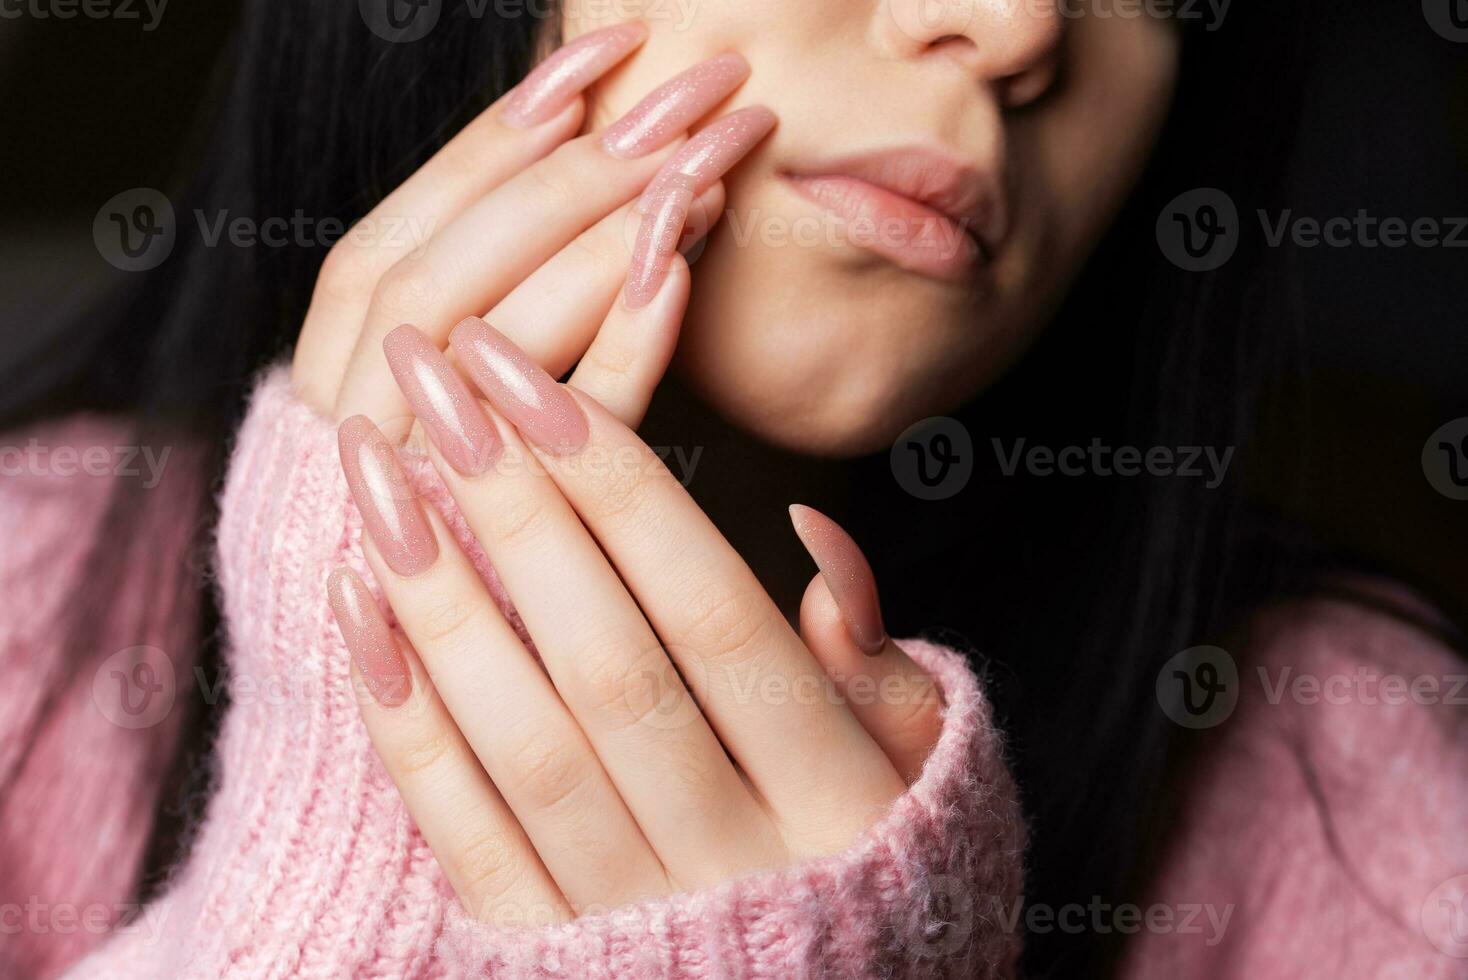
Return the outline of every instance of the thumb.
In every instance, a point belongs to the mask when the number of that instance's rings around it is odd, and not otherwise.
[[[856,542],[831,519],[810,508],[795,504],[789,509],[796,532],[821,571],[806,589],[800,612],[800,628],[803,641],[830,678],[847,705],[908,783],[915,781],[942,729],[943,698],[934,680],[885,633],[880,613],[875,578]]]

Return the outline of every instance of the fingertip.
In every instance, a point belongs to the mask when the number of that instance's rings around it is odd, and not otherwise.
[[[823,576],[818,573],[812,577],[803,594],[799,612],[799,618],[801,634],[808,641],[826,639],[832,626],[841,626],[841,616]]]
[[[722,217],[726,200],[726,190],[722,181],[718,181],[696,198],[691,207],[677,249],[690,263],[696,260],[713,227]]]

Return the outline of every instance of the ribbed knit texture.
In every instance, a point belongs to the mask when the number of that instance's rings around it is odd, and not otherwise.
[[[235,449],[218,533],[219,589],[227,618],[232,700],[217,747],[216,789],[193,851],[162,897],[121,928],[116,915],[130,902],[163,766],[177,735],[175,714],[142,729],[112,723],[92,673],[68,678],[33,741],[23,740],[66,668],[60,658],[69,623],[87,614],[67,602],[89,556],[109,487],[106,478],[7,475],[0,483],[0,769],[8,790],[0,810],[0,980],[48,978],[91,948],[71,975],[122,980],[163,978],[548,977],[894,978],[993,976],[1009,973],[1027,919],[1018,904],[1023,831],[983,697],[960,657],[923,642],[903,645],[935,674],[949,702],[942,738],[919,782],[852,848],[825,860],[548,929],[502,932],[466,920],[367,741],[348,681],[348,659],[322,594],[325,574],[342,561],[361,570],[360,523],[339,471],[333,426],[292,398],[281,371],[265,380]],[[1463,661],[1417,628],[1349,602],[1293,603],[1259,617],[1239,662],[1244,689],[1234,716],[1204,737],[1143,908],[1170,912],[1170,928],[1130,930],[1120,976],[1132,978],[1456,978],[1468,976],[1468,903],[1448,908],[1468,893],[1468,712]],[[1442,679],[1434,703],[1274,703],[1254,670],[1335,677],[1367,672]],[[139,577],[102,633],[156,646],[170,657],[177,683],[190,683],[190,646],[175,627],[192,616],[183,598]],[[134,535],[145,555],[179,563],[191,521],[171,472]],[[80,418],[39,433],[45,445],[86,447],[126,442],[126,426]],[[411,465],[419,485],[449,516],[461,541],[470,536],[422,461]],[[104,907],[101,929],[63,917]],[[1196,908],[1230,916],[1221,931]],[[1038,909],[1051,930],[1065,909]]]
[[[150,914],[162,933],[144,929],[118,937],[75,969],[76,977],[421,977],[696,978],[993,977],[1010,972],[1019,944],[982,895],[1012,907],[1020,892],[1023,831],[1013,785],[999,755],[999,739],[975,680],[959,657],[926,643],[910,644],[911,653],[934,671],[948,701],[943,734],[922,777],[876,826],[846,852],[824,860],[552,928],[493,930],[467,920],[369,744],[349,681],[349,658],[324,600],[324,578],[342,562],[363,570],[360,519],[339,469],[334,426],[291,396],[283,371],[267,378],[239,437],[224,495],[218,536],[219,583],[229,634],[232,699],[218,748],[218,787],[191,858]],[[419,489],[442,509],[486,575],[489,569],[428,464],[418,459],[409,464]]]

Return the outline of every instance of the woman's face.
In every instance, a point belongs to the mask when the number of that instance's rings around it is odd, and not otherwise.
[[[784,447],[812,453],[849,454],[878,449],[916,420],[953,409],[1004,372],[1045,324],[1144,166],[1172,93],[1178,43],[1174,26],[1156,17],[1077,16],[1074,0],[1058,8],[1049,0],[650,0],[646,3],[569,0],[563,29],[567,40],[633,14],[647,18],[652,34],[642,51],[592,92],[591,126],[606,126],[666,78],[713,55],[736,50],[753,66],[750,79],[718,113],[761,103],[778,113],[779,126],[726,181],[728,209],[693,266],[696,285],[677,364],[680,377],[732,422]]]

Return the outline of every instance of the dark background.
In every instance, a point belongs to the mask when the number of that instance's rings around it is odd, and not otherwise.
[[[1307,476],[1302,486],[1275,486],[1264,467],[1252,486],[1255,496],[1308,524],[1327,543],[1359,554],[1425,589],[1462,621],[1468,620],[1468,505],[1437,493],[1424,476],[1420,457],[1429,434],[1450,420],[1468,416],[1468,247],[1341,248],[1321,246],[1300,253],[1299,295],[1306,322],[1313,398],[1286,398],[1263,437],[1269,453],[1303,459]],[[118,274],[99,257],[90,237],[96,210],[115,193],[140,185],[176,192],[186,178],[203,128],[207,126],[236,5],[173,0],[152,33],[140,21],[16,18],[0,21],[0,135],[4,172],[0,176],[0,330],[6,344],[27,346],[54,316]],[[1303,127],[1298,184],[1289,197],[1297,216],[1352,216],[1362,208],[1377,218],[1468,217],[1468,42],[1454,43],[1432,32],[1417,0],[1396,3],[1340,4],[1317,26],[1315,71]],[[1305,446],[1291,436],[1295,420],[1308,411],[1316,434]],[[1259,146],[1260,166],[1271,166],[1271,147]],[[1239,70],[1269,72],[1270,65],[1244,66]]]

